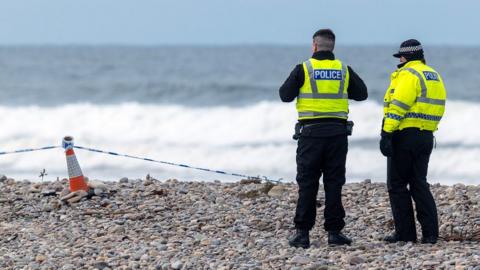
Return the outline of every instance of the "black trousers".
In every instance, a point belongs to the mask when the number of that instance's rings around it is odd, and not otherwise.
[[[412,200],[415,202],[416,210],[418,220],[421,225],[423,237],[438,237],[438,221],[436,205],[427,180],[428,165],[433,146],[433,134],[429,131],[424,131],[414,128],[408,128],[401,131],[395,132],[392,139],[394,153],[392,157],[388,159],[388,166],[387,185],[394,221],[396,233],[402,241],[416,241],[417,238]]]
[[[308,230],[312,229],[315,223],[316,215],[316,200],[319,187],[319,180],[323,173],[323,180],[325,192],[325,206],[324,215],[325,219],[324,228],[327,231],[341,231],[345,225],[344,219],[345,213],[342,203],[341,197],[342,187],[345,183],[345,166],[348,149],[348,142],[346,134],[326,137],[315,137],[301,136],[298,142],[296,161],[297,161],[297,175],[296,180],[299,187],[299,194],[294,222],[297,229],[304,229]]]

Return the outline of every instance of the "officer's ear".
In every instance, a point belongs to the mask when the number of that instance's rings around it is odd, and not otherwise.
[[[317,44],[314,42],[312,42],[312,51],[314,54],[317,50]]]

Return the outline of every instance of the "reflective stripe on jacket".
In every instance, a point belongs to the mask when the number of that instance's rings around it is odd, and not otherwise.
[[[433,69],[425,64],[421,61],[411,61],[406,63],[403,67],[392,73],[390,85],[384,97],[384,121],[383,130],[387,132],[392,132],[396,130],[401,130],[405,128],[413,127],[425,130],[434,131],[438,129],[438,125],[445,111],[446,91],[441,76]]]

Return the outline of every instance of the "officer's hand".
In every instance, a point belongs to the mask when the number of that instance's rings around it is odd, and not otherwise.
[[[381,152],[384,156],[389,157],[393,156],[392,134],[393,133],[389,133],[382,130],[381,134],[380,147]]]

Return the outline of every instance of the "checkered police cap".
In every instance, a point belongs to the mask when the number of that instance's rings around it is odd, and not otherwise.
[[[414,39],[410,39],[401,43],[398,53],[393,54],[393,56],[399,58],[402,56],[406,57],[411,56],[419,56],[423,57],[423,48],[421,44],[418,40]]]

